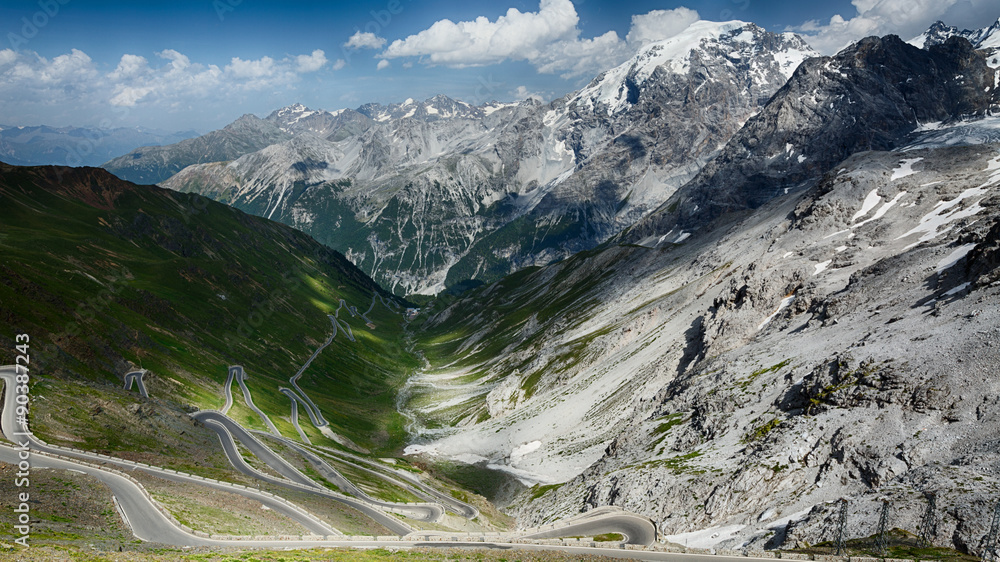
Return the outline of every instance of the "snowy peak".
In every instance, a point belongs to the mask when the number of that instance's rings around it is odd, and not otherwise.
[[[706,60],[727,65],[750,80],[748,87],[770,82],[787,80],[802,61],[819,55],[798,36],[792,33],[776,34],[767,31],[754,24],[736,20],[727,22],[697,21],[677,36],[649,44],[641,49],[632,59],[600,75],[570,100],[591,109],[603,105],[609,115],[625,109],[637,101],[639,89],[658,69],[669,74],[685,76],[692,72],[692,61],[697,61],[699,66]]]
[[[912,45],[924,49],[941,44],[951,37],[955,36],[967,39],[976,49],[995,49],[1000,47],[1000,18],[990,26],[975,30],[960,30],[956,27],[947,25],[940,21],[934,22],[926,32],[908,41]]]
[[[376,122],[386,122],[391,120],[408,119],[415,119],[428,122],[455,118],[480,119],[500,109],[515,106],[519,103],[511,103],[505,104],[493,101],[480,106],[475,106],[463,101],[455,100],[444,95],[437,95],[424,101],[416,101],[410,98],[401,103],[386,105],[371,103],[363,105],[356,110]]]
[[[272,112],[264,119],[276,125],[282,131],[294,135],[305,133],[323,137],[333,134],[339,127],[340,121],[338,117],[348,110],[342,109],[331,112],[323,110],[313,110],[298,102]]]
[[[1000,70],[1000,18],[990,26],[975,30],[960,30],[956,27],[947,25],[940,21],[936,22],[924,33],[908,41],[908,43],[922,49],[926,49],[943,43],[952,37],[961,37],[966,39],[977,49],[984,51],[987,57],[987,63],[991,68]],[[998,72],[995,82],[995,87],[1000,87],[1000,72]]]

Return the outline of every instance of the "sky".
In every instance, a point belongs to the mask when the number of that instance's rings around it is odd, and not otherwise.
[[[128,1],[96,0],[4,0],[0,6],[0,126],[144,127],[169,131],[193,130],[202,133],[224,126],[247,112],[262,116],[293,103],[330,110],[376,102],[385,104],[443,94],[474,104],[536,97],[548,101],[582,87],[599,73],[627,60],[646,44],[671,37],[698,20],[753,22],[773,32],[798,32],[820,53],[831,54],[861,37],[894,33],[908,40],[939,19],[962,28],[987,27],[1000,16],[997,0],[834,0],[820,3],[797,0],[688,0],[684,1],[534,0],[361,0],[344,3],[330,1],[218,0]]]

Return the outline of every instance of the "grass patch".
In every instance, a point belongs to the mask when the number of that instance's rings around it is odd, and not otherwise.
[[[778,418],[774,418],[755,427],[749,431],[741,438],[740,442],[744,444],[750,444],[762,440],[774,429],[781,425],[782,421]]]
[[[540,498],[550,491],[558,489],[564,484],[559,482],[558,484],[544,485],[540,485],[536,484],[529,490],[531,491],[530,500],[533,501]]]

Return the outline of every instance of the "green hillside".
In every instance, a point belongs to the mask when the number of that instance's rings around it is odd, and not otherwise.
[[[252,216],[202,197],[124,182],[96,168],[21,168],[0,164],[0,256],[0,364],[13,363],[16,333],[30,335],[36,432],[57,442],[62,434],[83,435],[90,446],[112,450],[140,450],[150,445],[126,428],[100,422],[101,415],[73,410],[75,400],[121,400],[122,375],[134,364],[146,368],[151,400],[187,410],[222,407],[221,385],[231,363],[244,365],[254,400],[286,436],[297,436],[288,419],[289,399],[277,391],[330,335],[333,328],[327,316],[337,311],[341,298],[362,313],[369,309],[375,293],[387,294],[345,258],[291,227]],[[352,343],[341,332],[298,381],[319,406],[335,432],[374,452],[395,452],[403,442],[402,417],[394,410],[395,393],[417,361],[403,347],[402,316],[379,302],[368,316],[375,328],[342,309],[339,320],[350,326],[357,341]],[[236,403],[230,415],[246,425],[263,430],[263,424],[244,404],[235,384]],[[303,414],[302,425],[311,437],[320,437]]]

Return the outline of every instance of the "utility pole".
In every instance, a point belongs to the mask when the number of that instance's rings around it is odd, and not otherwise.
[[[930,492],[926,494],[928,503],[919,528],[920,541],[925,546],[932,546],[937,532],[936,503],[936,493]]]
[[[883,499],[880,517],[875,538],[875,549],[878,555],[884,557],[887,552],[889,539],[888,534],[888,526],[890,503],[888,499]]]
[[[1000,502],[997,502],[993,510],[992,521],[989,532],[986,538],[985,546],[982,553],[982,562],[995,562],[998,557],[996,550],[997,546],[998,534],[1000,531]]]
[[[845,551],[845,533],[847,517],[848,500],[845,498],[841,498],[839,508],[837,534],[835,544],[837,556],[842,556]]]

